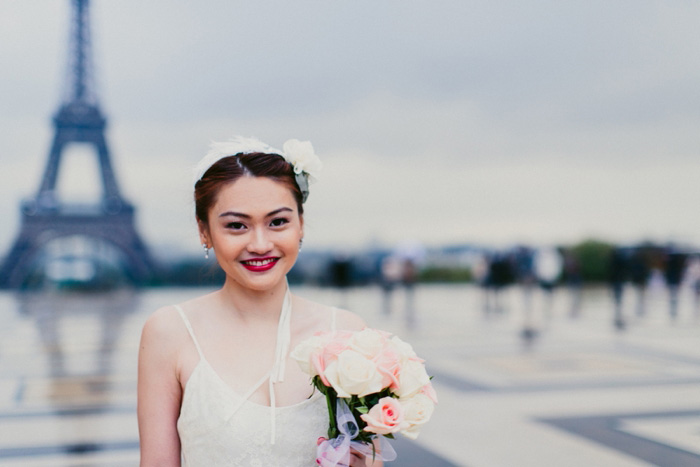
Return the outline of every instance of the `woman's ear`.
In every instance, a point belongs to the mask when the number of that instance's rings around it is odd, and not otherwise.
[[[212,245],[210,239],[209,231],[208,227],[205,223],[198,219],[197,218],[198,230],[199,230],[200,242],[203,245],[205,245],[211,249]]]

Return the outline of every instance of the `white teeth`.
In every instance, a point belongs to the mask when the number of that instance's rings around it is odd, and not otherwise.
[[[246,261],[247,264],[258,267],[266,265],[274,261],[273,259],[267,259],[263,260],[252,260]]]

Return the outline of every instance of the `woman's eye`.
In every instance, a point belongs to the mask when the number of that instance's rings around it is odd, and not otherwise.
[[[276,227],[280,227],[288,223],[289,222],[288,219],[284,218],[277,218],[273,220],[272,220],[270,224],[271,226]]]
[[[226,228],[236,230],[240,230],[246,227],[245,226],[243,223],[239,222],[231,222],[227,224],[226,223]]]

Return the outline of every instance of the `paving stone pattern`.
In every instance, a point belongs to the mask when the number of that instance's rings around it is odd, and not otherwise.
[[[548,466],[615,467],[659,465],[700,466],[700,318],[690,291],[683,289],[678,316],[671,320],[663,288],[650,290],[644,316],[637,316],[633,292],[627,293],[624,304],[626,325],[623,331],[614,327],[609,292],[602,288],[584,289],[580,309],[572,310],[573,297],[563,288],[550,296],[534,290],[527,309],[522,289],[514,288],[503,291],[500,310],[486,310],[483,291],[469,285],[416,287],[411,304],[401,289],[394,292],[387,310],[380,288],[370,287],[340,291],[310,287],[294,287],[294,292],[315,300],[348,308],[363,316],[369,325],[397,333],[425,358],[440,399],[435,415],[415,442],[400,437],[394,443],[400,457],[388,466],[544,467]],[[138,466],[138,433],[135,415],[136,363],[140,330],[150,311],[209,291],[201,289],[157,289],[134,292],[82,293],[0,294],[0,466]]]

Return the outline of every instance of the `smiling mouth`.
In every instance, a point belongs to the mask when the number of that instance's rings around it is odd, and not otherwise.
[[[256,271],[266,270],[272,268],[280,258],[274,257],[267,257],[269,258],[254,259],[241,261],[242,265],[248,269]]]

